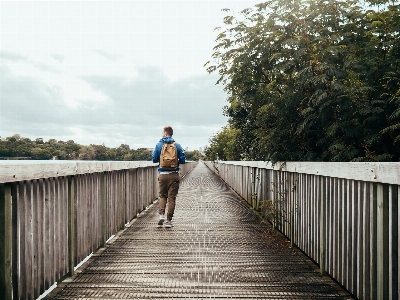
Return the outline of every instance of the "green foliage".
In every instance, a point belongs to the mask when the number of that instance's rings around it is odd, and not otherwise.
[[[203,155],[199,150],[196,150],[192,151],[185,151],[185,156],[187,161],[196,161],[203,160],[205,159],[205,155]]]
[[[400,37],[400,6],[391,1],[369,1],[371,6],[367,9],[356,1],[310,0],[297,1],[285,0],[272,0],[243,11],[239,20],[231,16],[225,18],[225,26],[218,35],[213,55],[215,63],[208,63],[208,72],[218,71],[220,75],[218,82],[223,84],[228,96],[229,104],[224,111],[229,118],[229,129],[237,132],[232,136],[238,155],[230,153],[230,157],[255,160],[286,161],[306,160],[329,161],[400,161]],[[227,143],[225,129],[212,138],[208,156],[228,159],[224,148]]]
[[[228,125],[224,127],[223,126],[222,130],[211,138],[210,139],[210,146],[205,149],[205,153],[206,159],[211,161],[214,160],[223,160],[228,161],[240,160],[241,157],[238,155],[240,146],[237,142],[236,144],[237,137],[240,133],[239,130],[235,129]]]
[[[17,134],[16,134],[11,137],[0,139],[0,158],[7,159],[7,158],[20,159],[45,160],[53,159],[64,160],[111,160],[116,161],[129,160],[146,161],[151,160],[152,150],[143,148],[140,148],[136,150],[130,149],[129,145],[123,144],[116,148],[109,148],[104,145],[94,145],[92,144],[88,146],[79,145],[72,140],[65,142],[52,139],[45,142],[42,138],[37,138],[34,142]]]

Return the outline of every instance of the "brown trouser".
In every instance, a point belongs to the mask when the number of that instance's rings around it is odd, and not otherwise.
[[[175,207],[175,202],[178,192],[179,188],[180,176],[178,172],[175,172],[167,174],[159,174],[158,178],[159,186],[159,214],[165,214],[166,206],[168,201],[167,217],[167,221],[171,221],[174,213]]]

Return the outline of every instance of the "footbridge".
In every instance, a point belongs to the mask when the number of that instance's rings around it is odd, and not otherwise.
[[[181,187],[178,195],[173,228],[158,227],[157,192],[157,167],[149,162],[57,162],[7,161],[0,164],[0,299],[7,299],[398,299],[399,291],[398,263],[399,253],[398,232],[400,169],[400,163],[278,163],[274,165],[264,162],[191,162],[183,165]]]

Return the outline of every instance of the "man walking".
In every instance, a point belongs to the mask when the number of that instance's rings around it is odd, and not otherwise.
[[[180,180],[179,169],[179,164],[185,164],[185,154],[183,149],[180,144],[176,143],[172,137],[173,133],[172,127],[168,126],[163,129],[162,137],[156,145],[152,155],[152,161],[155,163],[159,163],[158,167],[159,177],[158,175],[159,189],[159,213],[160,215],[158,225],[162,226],[164,222],[167,203],[168,203],[167,212],[167,219],[165,223],[165,228],[170,228],[173,226],[172,221],[173,214],[174,214],[176,198],[178,193]]]

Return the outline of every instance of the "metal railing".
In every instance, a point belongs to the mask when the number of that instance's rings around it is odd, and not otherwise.
[[[291,243],[300,249],[319,265],[321,273],[328,274],[359,299],[399,299],[399,278],[398,274],[399,252],[399,210],[398,203],[400,191],[400,163],[338,163],[292,162],[272,164],[267,162],[219,162],[205,162],[213,170],[234,190],[254,208],[269,218],[273,225],[289,239]]]
[[[137,161],[122,162],[80,161],[5,161],[0,164],[0,299],[36,299],[55,283],[74,274],[75,267],[96,250],[105,246],[108,239],[126,225],[158,197],[157,166],[151,162]],[[181,174],[185,174],[195,166],[197,162],[189,162],[181,166]]]

